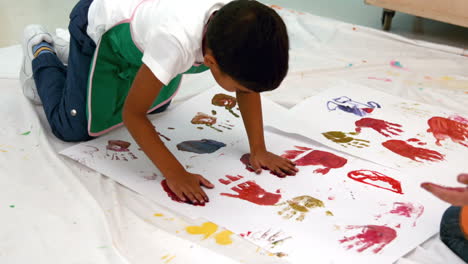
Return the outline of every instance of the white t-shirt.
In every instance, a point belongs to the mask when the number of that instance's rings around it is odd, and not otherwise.
[[[111,0],[94,0],[89,9],[87,33],[97,44],[104,33],[119,22],[131,22],[133,40],[143,53],[142,60],[159,80],[166,85],[177,75],[186,71],[195,64],[203,62],[202,43],[204,27],[212,14],[231,0]]]

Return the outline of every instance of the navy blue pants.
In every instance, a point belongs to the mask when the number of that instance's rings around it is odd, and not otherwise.
[[[88,22],[88,10],[93,0],[80,0],[71,12],[69,25],[70,41],[68,67],[64,66],[55,54],[49,53],[42,54],[32,61],[33,74],[38,93],[42,101],[44,110],[48,121],[55,136],[64,141],[83,141],[91,139],[87,130],[86,103],[88,77],[92,59],[96,47],[94,42],[86,33]],[[154,111],[153,113],[162,112],[168,107],[169,103]]]
[[[468,263],[468,239],[464,235],[461,229],[460,224],[460,216],[461,208],[457,207],[451,206],[445,212],[443,216],[440,228],[440,236],[442,241],[457,255],[466,262]]]

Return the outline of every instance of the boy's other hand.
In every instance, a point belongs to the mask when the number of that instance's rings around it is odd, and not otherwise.
[[[185,202],[188,199],[191,203],[196,204],[203,204],[209,202],[209,198],[201,187],[202,186],[209,188],[214,188],[213,184],[201,175],[197,174],[190,173],[184,170],[183,172],[169,176],[166,176],[166,180],[169,188],[176,194],[178,198]]]
[[[253,170],[258,174],[262,172],[262,168],[268,169],[273,173],[279,177],[294,176],[299,171],[296,167],[295,163],[287,159],[267,151],[264,151],[259,153],[251,153],[250,158],[250,164]]]
[[[460,174],[458,177],[458,182],[467,185],[467,186],[463,187],[446,187],[432,183],[421,183],[421,187],[430,192],[438,198],[455,206],[468,206],[468,200],[468,174]]]

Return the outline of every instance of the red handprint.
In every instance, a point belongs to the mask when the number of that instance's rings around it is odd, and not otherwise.
[[[391,123],[383,120],[371,118],[363,118],[355,122],[356,128],[356,132],[361,132],[362,128],[365,127],[374,129],[376,131],[386,137],[390,137],[392,135],[399,135],[399,134],[404,131],[400,129],[401,125],[395,123]]]
[[[404,141],[400,140],[389,140],[381,144],[391,151],[397,154],[402,156],[413,160],[418,162],[422,162],[422,160],[434,162],[442,161],[444,159],[444,155],[436,151],[428,149],[416,147],[411,145]]]
[[[253,181],[247,181],[236,186],[230,189],[238,194],[221,193],[221,195],[230,197],[237,198],[251,202],[260,205],[274,205],[281,199],[281,194],[271,193],[266,191]]]
[[[426,131],[432,133],[436,139],[436,144],[441,146],[440,141],[450,138],[454,142],[462,145],[468,148],[468,124],[461,122],[457,120],[453,120],[441,117],[433,117],[428,120],[428,124],[430,128]]]

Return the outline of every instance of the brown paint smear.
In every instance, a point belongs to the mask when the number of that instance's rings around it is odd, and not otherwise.
[[[359,134],[360,133],[353,132],[347,133],[339,131],[331,131],[323,133],[322,133],[327,139],[339,144],[343,146],[343,147],[347,147],[349,146],[359,148],[369,147],[369,145],[370,141],[357,138],[353,137],[354,136]]]

